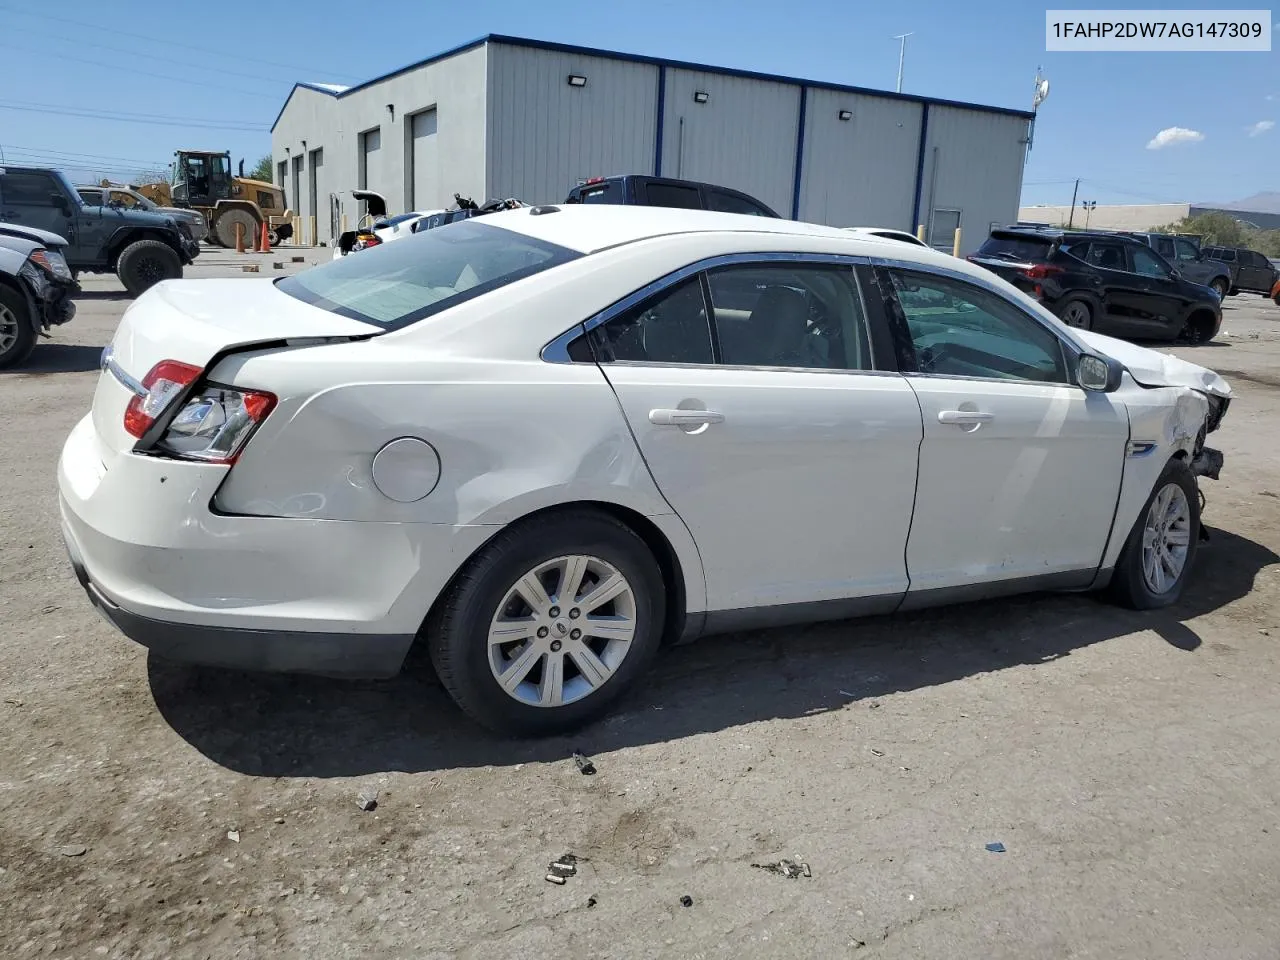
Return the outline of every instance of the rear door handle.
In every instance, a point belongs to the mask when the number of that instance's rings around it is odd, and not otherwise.
[[[943,410],[938,413],[938,422],[945,424],[970,425],[985,423],[994,420],[994,414],[989,412],[956,410]]]
[[[650,422],[655,425],[694,426],[722,423],[725,419],[723,414],[715,411],[705,410],[675,409],[652,409],[648,416]]]

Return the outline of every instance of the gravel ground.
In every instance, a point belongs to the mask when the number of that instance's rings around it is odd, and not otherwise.
[[[1158,615],[1119,611],[1087,596],[1040,596],[904,616],[716,638],[673,651],[613,717],[573,739],[511,744],[484,735],[461,718],[420,661],[395,681],[359,683],[224,673],[150,659],[94,614],[71,574],[57,528],[54,469],[61,440],[90,404],[98,355],[128,302],[112,278],[87,277],[77,319],[39,347],[28,368],[0,376],[0,860],[0,938],[6,956],[158,958],[731,957],[1239,958],[1280,956],[1280,611],[1280,309],[1258,297],[1231,298],[1223,338],[1178,353],[1226,373],[1239,395],[1215,441],[1227,454],[1222,481],[1205,483],[1212,536],[1184,602]],[[240,275],[240,263],[278,259],[205,254],[189,276]],[[562,886],[545,882],[549,862],[569,852],[583,860]],[[789,857],[808,864],[811,876],[786,877],[756,867]],[[599,772],[585,777],[569,758],[575,748],[592,756]],[[378,791],[374,810],[357,807],[360,792]]]

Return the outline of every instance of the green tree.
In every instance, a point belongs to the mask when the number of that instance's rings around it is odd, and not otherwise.
[[[266,182],[273,182],[273,164],[271,155],[267,155],[260,158],[254,166],[246,174],[248,178],[254,179]]]

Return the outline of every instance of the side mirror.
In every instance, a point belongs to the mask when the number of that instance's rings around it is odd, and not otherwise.
[[[1123,365],[1114,359],[1084,353],[1077,359],[1076,378],[1078,385],[1087,391],[1096,392],[1113,392],[1119,388],[1124,370]]]

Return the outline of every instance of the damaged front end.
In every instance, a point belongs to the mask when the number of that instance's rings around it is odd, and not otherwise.
[[[1217,480],[1224,462],[1224,454],[1219,450],[1206,446],[1207,435],[1218,429],[1231,402],[1231,397],[1214,394],[1203,393],[1208,403],[1208,411],[1204,423],[1197,435],[1190,466],[1193,474]]]
[[[33,321],[39,333],[46,336],[50,328],[70,321],[75,316],[76,308],[73,298],[81,289],[64,265],[58,270],[60,256],[56,260],[47,256],[40,256],[46,251],[35,251],[19,271],[20,278],[25,282],[31,298]]]

